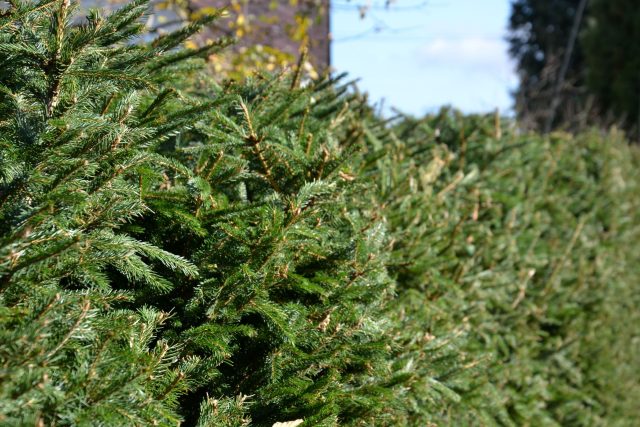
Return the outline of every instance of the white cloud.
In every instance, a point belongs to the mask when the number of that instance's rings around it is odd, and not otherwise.
[[[471,69],[475,72],[499,73],[501,77],[513,74],[513,64],[507,53],[507,45],[505,41],[499,38],[477,37],[473,36],[460,38],[445,38],[441,37],[435,38],[419,48],[418,55],[422,64],[437,66],[446,66],[454,68]]]

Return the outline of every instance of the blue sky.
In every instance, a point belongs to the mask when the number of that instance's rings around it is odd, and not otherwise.
[[[360,78],[359,87],[370,94],[372,101],[384,100],[385,108],[392,106],[405,112],[417,115],[436,110],[443,105],[452,105],[466,112],[484,112],[497,108],[508,114],[513,103],[509,93],[518,83],[507,53],[507,44],[504,40],[510,8],[510,0],[395,0],[387,10],[384,6],[385,0],[332,0],[331,28],[333,40],[332,51],[332,65],[338,71],[348,71],[351,77]],[[361,20],[356,5],[368,3],[372,6]]]

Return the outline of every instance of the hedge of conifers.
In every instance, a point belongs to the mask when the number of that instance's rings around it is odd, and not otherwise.
[[[512,123],[493,116],[465,117],[449,110],[421,119],[402,118],[385,122],[339,79],[307,82],[299,71],[218,86],[204,70],[204,59],[223,43],[192,50],[176,48],[198,28],[197,24],[144,44],[140,19],[147,9],[144,1],[131,2],[110,17],[94,12],[80,20],[69,1],[12,1],[0,17],[0,425],[72,426],[81,425],[236,426],[240,425],[365,426],[490,425],[633,426],[640,417],[640,310],[640,154],[617,133],[539,136],[519,133]]]

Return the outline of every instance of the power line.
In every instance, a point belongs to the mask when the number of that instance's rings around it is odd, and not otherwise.
[[[363,2],[355,3],[357,2],[345,1],[341,2],[334,0],[331,3],[331,10],[348,11],[355,11],[366,10],[367,12],[372,11],[399,12],[409,11],[421,9],[430,4],[432,2],[424,0],[410,4],[398,5],[394,2],[384,1],[382,5],[378,2],[368,4]]]

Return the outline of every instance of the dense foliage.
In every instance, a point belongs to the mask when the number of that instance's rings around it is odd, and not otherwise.
[[[146,11],[145,1],[132,2],[107,18],[94,11],[84,21],[75,18],[69,1],[12,2],[0,22],[0,425],[123,425],[270,426],[277,422],[302,421],[304,425],[633,425],[640,395],[637,280],[640,265],[639,154],[618,135],[520,135],[497,117],[464,117],[449,111],[421,119],[380,120],[341,80],[303,81],[302,71],[218,86],[203,71],[203,60],[217,45],[190,50],[175,49],[199,27],[195,25],[143,44],[139,19]]]

